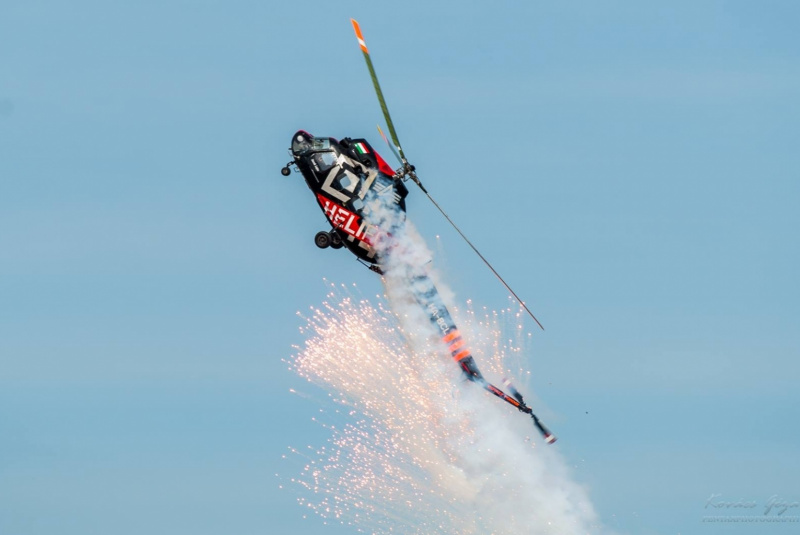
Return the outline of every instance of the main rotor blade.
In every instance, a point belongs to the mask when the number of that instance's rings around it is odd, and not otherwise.
[[[519,303],[542,330],[545,330],[543,326],[523,301],[506,282],[482,254],[478,250],[441,207],[422,185],[419,184],[420,187],[430,200],[453,227],[465,241],[487,266]]]
[[[381,136],[386,143],[392,151],[399,163],[403,163],[401,159],[396,146],[392,144],[386,136],[380,126],[381,125],[377,125],[377,128]]]
[[[545,329],[525,304],[488,261],[478,250],[444,211],[428,192],[419,180],[413,167],[408,163],[401,146],[390,115],[372,62],[359,25],[355,19],[350,19],[370,73],[373,84],[393,142],[402,165],[404,176],[409,176],[420,188],[447,220],[481,259],[533,319],[542,330]],[[381,135],[385,138],[381,130]]]
[[[355,19],[350,19],[368,67],[373,84],[385,119],[393,142],[396,147],[402,162],[404,165],[407,161],[404,155],[390,115],[372,62],[359,25]]]

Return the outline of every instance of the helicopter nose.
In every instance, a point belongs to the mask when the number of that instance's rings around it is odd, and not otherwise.
[[[291,149],[294,154],[300,154],[307,151],[311,148],[312,144],[313,136],[303,130],[299,130],[299,131],[295,133],[292,139]]]

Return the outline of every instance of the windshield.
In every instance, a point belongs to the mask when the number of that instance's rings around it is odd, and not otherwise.
[[[320,150],[330,150],[330,142],[329,138],[313,138],[313,150],[317,151]]]
[[[292,141],[292,145],[291,149],[294,154],[301,154],[311,149],[312,145],[312,140],[302,133],[297,133]]]

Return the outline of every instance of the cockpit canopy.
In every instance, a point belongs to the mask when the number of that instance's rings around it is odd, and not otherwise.
[[[331,145],[330,138],[316,138],[306,132],[301,130],[296,133],[292,140],[291,151],[296,155],[301,155],[306,154],[309,152],[315,152],[328,151],[332,150]]]
[[[298,155],[308,152],[312,147],[312,143],[314,139],[311,135],[303,131],[299,131],[293,136],[292,140],[291,149],[293,154]]]

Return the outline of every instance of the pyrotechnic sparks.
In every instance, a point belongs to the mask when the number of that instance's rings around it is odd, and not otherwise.
[[[585,490],[570,479],[565,464],[557,452],[538,446],[533,426],[474,384],[466,382],[426,320],[414,322],[413,308],[393,307],[394,315],[383,297],[363,298],[356,288],[332,285],[326,300],[320,308],[312,308],[301,330],[307,338],[290,365],[300,376],[328,391],[340,414],[320,423],[331,430],[331,438],[326,446],[293,452],[306,463],[300,475],[291,480],[300,488],[300,503],[322,517],[353,526],[358,532],[415,534],[454,533],[465,534],[596,533],[600,530]],[[458,323],[485,372],[489,376],[523,378],[521,360],[528,351],[528,337],[519,310],[477,313],[469,306],[458,316]]]

